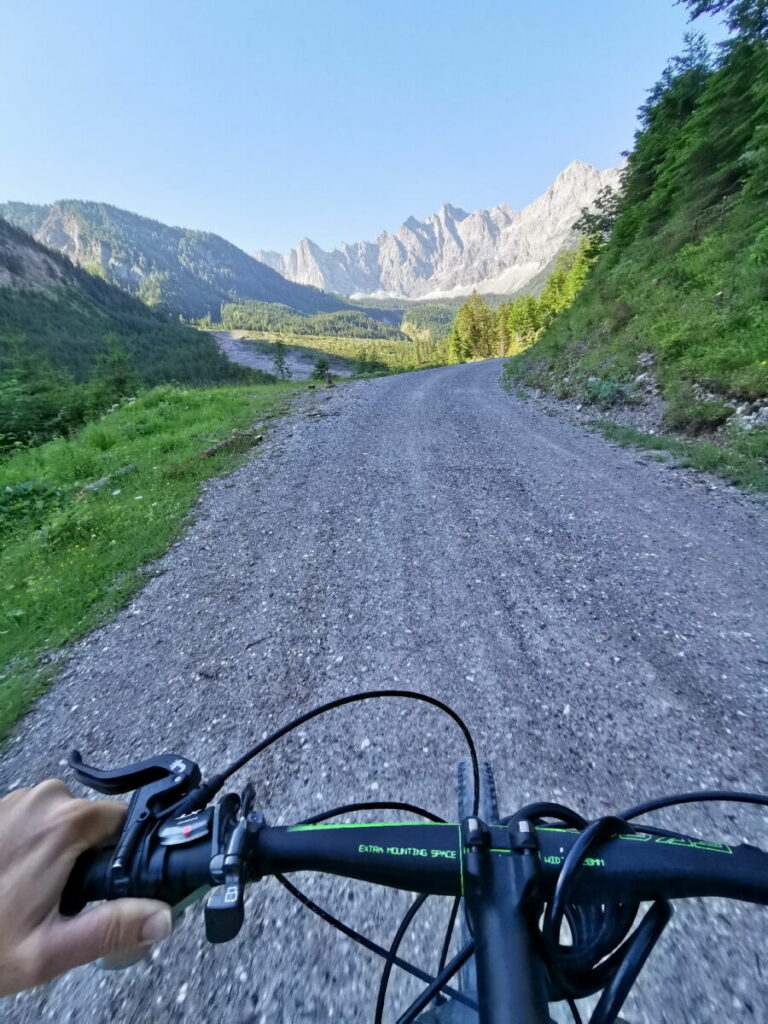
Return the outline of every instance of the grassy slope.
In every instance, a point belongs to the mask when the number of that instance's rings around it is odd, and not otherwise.
[[[768,111],[768,52],[764,44],[736,51],[725,67],[710,75],[692,113],[674,135],[656,163],[654,183],[623,210],[608,245],[581,294],[534,346],[510,362],[509,373],[514,379],[567,396],[607,401],[631,392],[634,379],[641,371],[637,356],[650,351],[655,359],[655,372],[667,403],[668,428],[693,434],[714,428],[733,412],[727,402],[761,400],[768,394],[768,142],[764,125]],[[715,438],[721,447],[735,456],[750,448],[757,480],[768,463],[768,431],[754,432],[748,445],[733,427]]]
[[[278,414],[282,401],[300,385],[281,384],[196,390],[159,387],[86,427],[72,439],[56,439],[35,449],[23,450],[0,463],[0,533],[3,537],[0,565],[0,730],[2,736],[47,683],[46,673],[38,670],[41,656],[84,634],[118,609],[142,582],[145,565],[162,555],[176,536],[197,495],[201,481],[232,467],[248,446],[248,439],[202,460],[197,456],[218,440]],[[128,465],[136,469],[112,479],[107,487],[77,497],[83,486]]]
[[[171,380],[189,384],[211,384],[242,379],[244,374],[223,358],[210,337],[178,323],[161,317],[134,299],[101,282],[101,287],[127,301],[119,308],[102,303],[77,287],[56,287],[47,292],[0,289],[0,359],[11,356],[17,346],[25,353],[46,359],[57,369],[69,371],[79,382],[87,379],[98,358],[105,350],[105,335],[115,334],[133,366],[149,385]]]

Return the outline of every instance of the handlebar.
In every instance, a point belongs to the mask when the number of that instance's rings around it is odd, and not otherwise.
[[[268,827],[260,816],[251,814],[246,820],[244,881],[255,881],[264,876],[301,871],[319,871],[413,892],[447,896],[464,896],[464,844],[461,824],[383,823],[356,825],[323,824]],[[737,847],[654,830],[618,835],[606,841],[595,854],[584,860],[571,894],[577,902],[636,901],[716,896],[768,905],[768,854],[745,843]],[[209,809],[170,823],[137,855],[127,895],[154,898],[177,904],[201,887],[223,884],[224,843],[215,830]],[[107,848],[82,855],[69,881],[63,906],[71,912],[90,901],[113,898],[109,873],[114,850]],[[546,901],[555,888],[562,863],[579,835],[576,829],[536,827],[541,895]],[[509,857],[515,850],[515,836],[509,827],[488,828],[488,851],[495,858]]]
[[[303,715],[265,739],[205,783],[197,765],[183,756],[168,753],[128,766],[106,770],[90,767],[74,752],[69,761],[81,783],[107,794],[134,791],[117,846],[84,853],[76,864],[60,902],[63,914],[76,914],[87,902],[129,896],[154,898],[177,906],[212,888],[205,910],[206,935],[212,943],[232,940],[244,923],[244,886],[272,874],[320,916],[387,959],[375,1018],[381,1022],[388,971],[394,963],[430,983],[400,1021],[412,1021],[474,951],[479,1013],[482,1024],[542,1024],[549,1019],[546,1003],[603,992],[591,1020],[612,1022],[671,913],[670,899],[715,896],[768,905],[768,854],[750,845],[730,846],[627,822],[650,810],[692,800],[738,800],[767,806],[768,796],[713,791],[662,798],[591,823],[570,809],[548,802],[531,804],[495,825],[477,818],[480,802],[479,764],[469,730],[452,710],[435,699],[406,691],[376,691],[340,698]],[[375,697],[413,698],[440,708],[460,725],[469,749],[475,789],[471,815],[460,822],[331,824],[326,820],[352,809],[372,809],[372,804],[338,808],[308,823],[270,828],[252,806],[254,786],[209,803],[236,770],[299,724],[342,705]],[[296,871],[318,871],[421,894],[463,897],[474,938],[434,978],[396,956],[397,939],[389,953],[332,918],[281,877]],[[571,928],[573,945],[563,946],[559,935],[564,917]],[[653,904],[630,935],[639,904],[649,901]],[[433,817],[409,804],[380,804]],[[454,999],[474,1005],[464,992],[450,992]]]

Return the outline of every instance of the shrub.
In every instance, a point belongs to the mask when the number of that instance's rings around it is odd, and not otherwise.
[[[585,384],[584,391],[588,401],[604,406],[608,406],[619,400],[625,400],[631,396],[633,390],[631,386],[614,379],[603,379],[599,377],[590,377]]]

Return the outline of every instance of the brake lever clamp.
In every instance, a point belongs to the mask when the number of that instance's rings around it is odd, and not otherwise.
[[[78,750],[73,750],[68,762],[79,782],[91,789],[106,795],[116,795],[133,791],[123,827],[112,859],[108,876],[109,898],[118,898],[130,893],[132,860],[141,840],[154,826],[172,813],[177,803],[201,782],[201,773],[197,764],[182,756],[168,753],[116,769],[99,769],[84,763]]]

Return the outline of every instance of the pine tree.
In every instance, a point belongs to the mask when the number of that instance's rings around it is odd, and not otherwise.
[[[497,343],[494,314],[478,291],[473,291],[470,297],[459,309],[449,340],[449,348],[452,362],[462,362],[470,358],[489,358],[496,354]]]
[[[676,0],[677,4],[687,7],[690,13],[688,18],[692,21],[705,14],[725,14],[725,23],[730,31],[747,41],[752,42],[762,39],[768,39],[768,0],[717,0],[713,3],[706,0]]]

